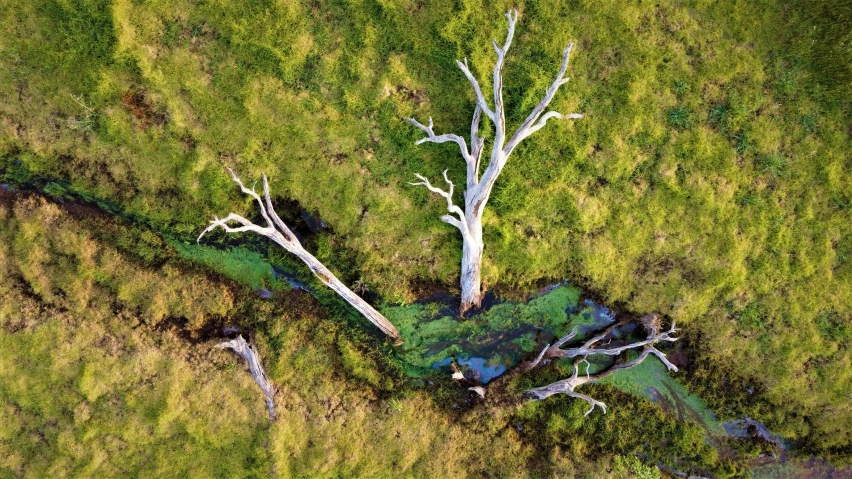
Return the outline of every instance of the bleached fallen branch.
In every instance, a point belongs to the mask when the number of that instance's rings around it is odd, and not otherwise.
[[[326,267],[303,247],[296,237],[275,212],[272,203],[267,178],[263,175],[263,188],[265,203],[253,188],[249,190],[229,167],[228,169],[234,181],[240,186],[242,192],[257,200],[261,214],[266,223],[265,227],[254,224],[242,216],[232,213],[222,219],[215,217],[211,224],[198,237],[197,242],[207,233],[217,228],[222,228],[226,233],[252,232],[267,237],[301,259],[310,269],[316,277],[339,295],[388,336],[394,339],[399,339],[399,332],[385,317],[345,285]],[[232,222],[241,226],[231,227]]]
[[[492,42],[497,58],[493,69],[492,88],[494,105],[492,109],[477,80],[471,71],[466,59],[455,62],[472,86],[476,96],[475,107],[471,123],[470,146],[461,136],[453,134],[438,134],[434,132],[432,118],[426,126],[411,117],[406,120],[427,134],[417,144],[428,142],[435,143],[456,142],[467,165],[467,176],[463,214],[450,210],[459,216],[459,220],[444,215],[442,220],[457,227],[463,234],[463,250],[461,278],[462,294],[461,311],[480,306],[482,291],[480,278],[483,247],[482,238],[482,216],[494,185],[508,158],[520,142],[542,128],[550,119],[578,119],[584,116],[578,113],[564,114],[554,111],[545,112],[553,99],[559,87],[569,81],[565,76],[573,44],[569,43],[563,52],[561,65],[554,80],[539,103],[510,138],[507,128],[503,96],[503,82],[502,73],[507,53],[513,40],[518,13],[515,9],[506,13],[508,24],[507,36],[501,47],[496,40]],[[479,136],[480,118],[483,113],[490,119],[495,131],[489,163],[480,179],[480,166],[484,145],[484,138]],[[421,175],[416,176],[424,181],[412,184],[422,185],[446,197],[445,192],[435,191]]]
[[[655,320],[647,321],[643,317],[643,323],[649,334],[646,339],[635,341],[619,347],[600,347],[599,342],[611,335],[617,327],[623,326],[626,322],[618,322],[588,340],[580,347],[561,349],[565,344],[576,336],[577,332],[576,328],[540,352],[536,359],[524,369],[536,368],[544,358],[579,358],[573,363],[574,371],[571,377],[545,386],[526,391],[525,396],[534,400],[541,400],[556,394],[564,394],[587,401],[591,406],[586,415],[592,412],[597,405],[606,413],[606,405],[588,396],[576,392],[575,388],[585,384],[598,381],[618,371],[631,368],[641,363],[650,355],[655,355],[670,371],[678,371],[677,367],[667,359],[666,355],[654,346],[660,342],[673,342],[680,339],[671,335],[678,331],[673,322],[669,330],[661,333],[657,331]],[[599,373],[589,374],[588,357],[594,355],[617,356],[626,351],[642,347],[642,351],[638,357],[628,362],[614,365]],[[586,376],[579,375],[579,364],[586,362]],[[649,317],[656,318],[655,314]]]
[[[468,390],[473,392],[477,394],[481,399],[485,399],[486,393],[486,391],[484,387],[480,386],[475,386],[473,387],[469,387]]]
[[[264,394],[271,421],[275,419],[274,396],[275,391],[265,372],[255,349],[249,346],[241,335],[235,339],[217,344],[214,348],[221,349],[230,348],[246,360],[248,364],[250,373]]]
[[[609,335],[616,327],[621,326],[626,323],[617,323],[602,333],[592,338],[578,348],[561,349],[561,346],[576,334],[576,330],[547,348],[546,357],[551,358],[563,358],[584,357],[594,354],[612,356],[616,356],[628,350],[646,346],[650,346],[661,341],[673,342],[678,340],[678,338],[670,336],[678,330],[672,325],[671,329],[663,333],[654,332],[645,339],[614,348],[596,348],[597,343]]]

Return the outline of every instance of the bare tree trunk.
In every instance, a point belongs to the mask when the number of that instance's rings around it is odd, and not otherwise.
[[[340,296],[387,335],[394,339],[399,339],[399,334],[396,328],[380,313],[368,303],[355,293],[343,283],[327,268],[317,259],[303,248],[297,251],[291,251],[306,263],[317,278]]]
[[[481,286],[481,270],[483,250],[481,217],[474,217],[473,222],[468,224],[468,228],[470,232],[470,240],[463,240],[463,251],[461,273],[461,287],[462,293],[460,310],[463,313],[469,309],[475,309],[481,306],[482,289]]]
[[[399,332],[385,317],[345,285],[327,268],[303,247],[296,237],[283,222],[273,209],[266,176],[263,176],[264,195],[266,204],[254,190],[246,188],[232,170],[228,168],[234,181],[238,184],[243,192],[255,198],[260,207],[261,214],[267,223],[267,228],[256,225],[239,215],[232,213],[223,219],[216,217],[206,229],[198,236],[198,242],[207,233],[218,227],[229,233],[238,232],[254,232],[270,239],[305,262],[316,277],[339,295],[388,336],[394,339],[399,339]],[[235,228],[228,225],[231,220],[241,225]]]
[[[464,210],[454,205],[452,198],[453,185],[444,171],[444,177],[449,186],[447,192],[432,186],[426,178],[418,174],[419,182],[410,184],[426,186],[429,190],[447,198],[449,215],[442,216],[442,220],[458,228],[462,234],[464,247],[461,269],[461,286],[462,292],[461,313],[472,307],[478,307],[481,303],[482,290],[480,273],[483,250],[481,218],[492,189],[509,156],[521,141],[543,127],[550,118],[579,119],[584,115],[574,113],[566,115],[553,111],[543,113],[552,100],[558,88],[569,80],[565,76],[573,43],[569,44],[564,51],[561,66],[555,80],[547,90],[544,97],[517,130],[510,137],[506,124],[502,92],[502,71],[506,53],[511,44],[518,15],[515,9],[506,14],[509,23],[507,37],[502,49],[495,40],[493,44],[497,57],[493,72],[494,110],[490,108],[478,82],[468,68],[467,60],[456,62],[474,89],[477,99],[471,124],[470,149],[463,137],[453,134],[434,134],[432,118],[426,126],[411,118],[406,120],[427,134],[417,144],[428,142],[437,143],[456,142],[467,165],[467,175]],[[480,179],[480,162],[484,147],[484,138],[479,136],[480,120],[483,113],[489,118],[495,130],[489,164]]]

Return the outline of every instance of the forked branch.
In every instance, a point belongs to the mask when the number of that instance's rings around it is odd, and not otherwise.
[[[452,141],[458,144],[462,155],[468,166],[466,204],[479,204],[476,214],[480,215],[496,179],[510,154],[521,141],[540,129],[551,119],[582,119],[582,114],[576,113],[564,114],[554,111],[543,114],[553,99],[559,87],[567,82],[566,73],[573,43],[569,44],[563,52],[562,62],[555,79],[547,90],[543,98],[508,141],[509,135],[506,124],[503,96],[503,79],[502,74],[506,56],[513,40],[518,14],[517,10],[510,10],[505,15],[508,21],[507,37],[501,47],[495,39],[492,43],[497,57],[493,70],[492,85],[494,108],[491,108],[477,80],[471,71],[466,58],[461,61],[457,61],[457,65],[473,87],[476,97],[476,104],[471,125],[470,149],[462,137],[454,134],[435,134],[431,117],[427,127],[412,118],[406,119],[428,135],[415,143],[420,144],[425,142],[440,143]],[[480,117],[483,112],[488,117],[494,126],[495,131],[490,162],[480,181],[479,174],[480,160],[483,147],[483,138],[478,136]]]
[[[597,405],[606,413],[606,405],[588,396],[576,392],[575,388],[585,384],[598,381],[618,371],[631,368],[641,363],[650,355],[657,356],[670,371],[678,371],[677,367],[667,359],[666,355],[654,346],[659,342],[669,342],[678,341],[677,337],[671,336],[678,330],[673,322],[669,330],[659,333],[655,327],[646,325],[649,334],[646,339],[632,342],[618,347],[601,347],[600,342],[610,336],[618,327],[623,326],[626,322],[619,322],[611,326],[601,333],[586,341],[581,347],[562,349],[565,344],[576,336],[577,332],[576,328],[540,352],[536,359],[524,369],[532,369],[541,363],[544,358],[577,358],[574,362],[574,371],[571,377],[542,387],[532,389],[525,392],[525,397],[535,400],[541,400],[556,394],[564,394],[584,400],[591,405],[586,415],[592,412]],[[587,358],[594,355],[617,356],[626,351],[642,347],[642,353],[633,360],[611,366],[603,371],[595,374],[589,374],[589,364]],[[579,375],[579,364],[586,362],[586,375]]]
[[[494,112],[489,107],[484,95],[478,82],[469,69],[466,57],[461,61],[456,60],[457,65],[466,77],[473,87],[477,98],[477,104],[486,115],[490,119],[494,122],[496,121]]]
[[[521,141],[543,127],[550,118],[582,119],[584,115],[577,113],[572,113],[564,115],[552,110],[542,117],[542,113],[549,106],[559,88],[570,80],[564,76],[567,71],[571,52],[573,48],[573,43],[569,43],[563,52],[562,62],[559,70],[554,80],[546,91],[544,97],[528,116],[509,141],[505,148],[504,152],[508,156]]]
[[[441,220],[458,228],[461,232],[463,236],[467,236],[469,233],[463,210],[454,204],[452,200],[454,185],[447,175],[447,170],[443,170],[443,176],[448,186],[448,190],[444,191],[439,188],[432,186],[427,178],[419,174],[414,175],[422,181],[409,183],[414,186],[424,186],[429,190],[442,196],[447,200],[448,213],[456,214],[457,218],[450,215],[441,216]]]
[[[203,236],[217,228],[221,228],[227,233],[252,232],[267,237],[301,259],[310,269],[316,277],[339,295],[372,323],[393,339],[399,339],[399,332],[385,317],[345,285],[326,267],[303,247],[296,237],[281,219],[274,210],[269,190],[267,178],[263,174],[263,184],[265,203],[254,189],[246,188],[234,172],[228,168],[233,179],[240,187],[242,192],[250,196],[256,200],[259,206],[261,215],[266,223],[266,227],[257,225],[237,214],[232,213],[222,219],[216,217],[206,229],[202,231],[197,240],[199,243]],[[232,227],[230,223],[236,223],[241,226]]]
[[[468,150],[466,142],[463,137],[453,134],[446,134],[436,135],[433,129],[433,121],[431,117],[428,118],[428,126],[424,125],[413,118],[407,118],[407,121],[425,132],[427,136],[417,141],[416,144],[419,145],[425,142],[437,143],[454,142],[458,144],[461,153],[466,161],[470,161],[470,153]]]

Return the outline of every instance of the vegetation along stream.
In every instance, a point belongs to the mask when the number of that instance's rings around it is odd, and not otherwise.
[[[438,292],[411,304],[395,305],[382,303],[373,297],[373,303],[379,303],[381,312],[400,330],[402,341],[396,348],[396,353],[406,366],[406,373],[414,378],[427,379],[450,373],[452,367],[457,366],[464,375],[463,383],[487,385],[511,370],[558,338],[577,328],[579,341],[616,322],[617,312],[585,296],[580,289],[561,281],[536,291],[523,302],[501,301],[492,294],[486,297],[482,309],[459,321],[458,300],[449,294]],[[251,236],[228,245],[205,245],[161,231],[156,231],[182,257],[198,263],[255,290],[262,299],[273,300],[276,292],[292,289],[309,291],[325,307],[340,307],[339,300],[328,294],[298,264],[272,260],[264,254],[266,249]],[[718,439],[756,436],[777,447],[782,459],[788,446],[762,424],[749,418],[722,423],[703,402],[672,377],[663,364],[653,358],[630,370],[619,371],[601,381],[635,397],[654,401],[665,413],[683,421],[692,421],[704,429],[707,441],[715,445],[722,444]],[[0,190],[7,196],[27,192],[44,195],[68,208],[85,206],[145,228],[153,228],[145,219],[127,214],[118,206],[76,191],[66,182],[30,176],[21,170],[0,171]],[[285,214],[303,220],[296,229],[302,238],[319,233],[326,225],[306,212],[292,206]],[[593,373],[610,364],[611,358],[604,356],[591,356],[585,373]],[[636,325],[632,323],[616,329],[616,340],[640,337]],[[220,330],[222,336],[237,330]],[[772,453],[766,459],[775,459],[776,453]]]

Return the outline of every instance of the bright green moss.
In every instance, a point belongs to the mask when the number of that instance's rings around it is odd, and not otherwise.
[[[224,251],[211,247],[192,244],[187,244],[174,240],[170,240],[169,245],[174,248],[182,258],[199,263],[237,282],[248,286],[256,290],[267,289],[274,291],[289,289],[286,281],[277,277],[274,272],[273,268],[259,253],[239,247]]]
[[[393,306],[383,308],[383,314],[400,330],[401,338],[404,342],[399,352],[405,363],[413,368],[411,372],[416,375],[422,374],[435,364],[452,356],[464,359],[474,356],[483,358],[491,364],[509,366],[517,364],[523,355],[537,348],[536,339],[540,330],[559,336],[566,334],[574,327],[592,323],[592,319],[586,315],[576,314],[569,315],[567,311],[577,309],[580,293],[576,288],[560,286],[547,294],[526,303],[504,303],[496,305],[473,317],[464,320],[442,315],[440,311],[443,306],[438,304]],[[507,348],[509,341],[516,346]]]
[[[642,398],[648,399],[660,404],[663,409],[682,420],[693,422],[703,427],[709,436],[724,436],[725,432],[717,418],[701,400],[672,378],[663,364],[654,358],[648,358],[639,365],[631,369],[617,372],[601,381],[602,384],[609,384],[626,393]]]

